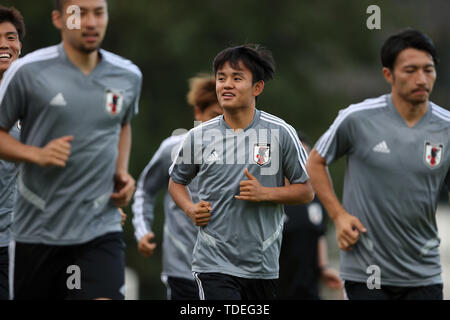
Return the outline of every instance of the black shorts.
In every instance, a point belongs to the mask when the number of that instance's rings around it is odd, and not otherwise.
[[[8,247],[0,247],[0,300],[9,300],[9,283],[8,270],[9,266],[8,251]]]
[[[183,278],[173,277],[168,277],[166,285],[167,287],[167,300],[199,300],[199,294],[197,285],[195,281]]]
[[[346,297],[350,300],[443,300],[443,284],[438,284],[426,286],[412,287],[385,286],[381,285],[380,289],[369,289],[366,283],[355,282],[346,280],[344,283]]]
[[[125,245],[123,241],[121,231],[104,235],[80,245],[67,245],[61,246],[38,244],[32,244],[16,242],[11,251],[13,282],[13,297],[17,300],[60,300],[64,299],[73,300],[88,300],[100,298],[123,300],[125,293],[125,262],[124,253]]]
[[[276,279],[247,279],[219,273],[194,273],[194,277],[197,283],[201,300],[276,300]]]

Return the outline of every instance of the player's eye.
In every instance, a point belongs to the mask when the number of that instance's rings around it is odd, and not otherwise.
[[[13,41],[17,40],[17,36],[15,35],[10,35],[9,37],[8,35],[8,40]]]

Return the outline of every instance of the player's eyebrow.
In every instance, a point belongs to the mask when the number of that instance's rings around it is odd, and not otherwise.
[[[18,32],[12,31],[7,32],[5,34],[6,36],[13,35],[17,35],[18,37]]]
[[[433,67],[434,69],[435,65],[433,63],[429,63],[427,64],[422,65],[414,64],[409,64],[402,67],[405,68],[419,68],[421,67],[426,68]]]

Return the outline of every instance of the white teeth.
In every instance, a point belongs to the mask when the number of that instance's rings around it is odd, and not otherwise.
[[[4,54],[0,54],[0,58],[10,58],[11,56],[11,55],[7,53],[2,53]]]

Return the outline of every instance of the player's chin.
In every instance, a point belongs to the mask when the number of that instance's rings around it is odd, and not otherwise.
[[[80,50],[85,53],[88,54],[97,51],[100,47],[100,42],[96,42],[94,43],[84,43],[80,46]]]

